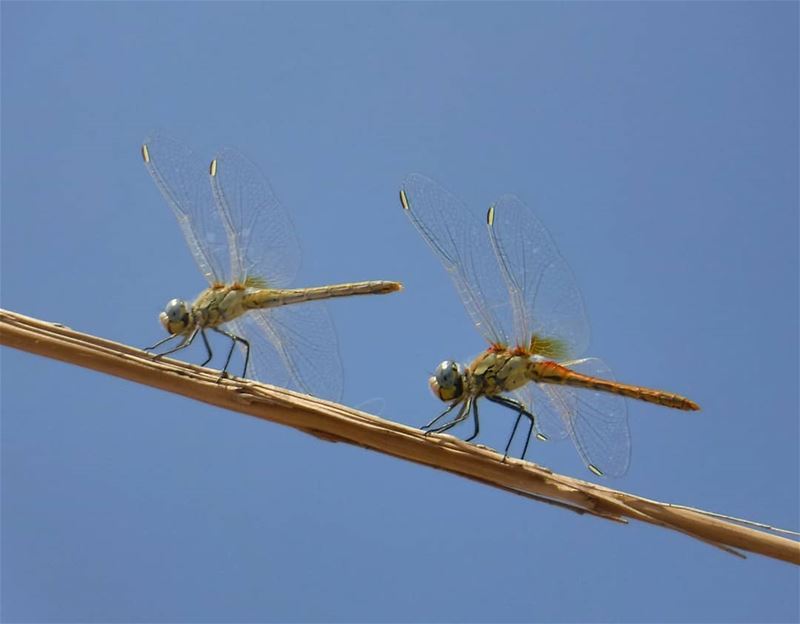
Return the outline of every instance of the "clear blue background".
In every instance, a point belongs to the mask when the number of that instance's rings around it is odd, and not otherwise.
[[[409,171],[425,172],[468,201],[477,218],[493,198],[512,191],[534,206],[574,268],[594,326],[591,353],[602,356],[622,380],[687,394],[704,408],[693,415],[632,403],[633,463],[627,476],[608,484],[632,492],[797,529],[798,525],[798,3],[420,4],[26,4],[2,4],[2,306],[138,346],[162,336],[156,317],[167,298],[195,296],[204,286],[172,216],[140,162],[139,143],[156,126],[182,138],[207,157],[220,145],[234,145],[259,164],[290,211],[305,251],[299,285],[362,279],[400,279],[407,287],[401,295],[332,302],[346,373],[345,401],[353,406],[380,396],[383,416],[418,426],[441,408],[426,388],[426,376],[443,357],[471,358],[484,347],[438,262],[403,215],[397,200],[398,184]],[[798,569],[757,555],[744,562],[684,536],[645,525],[622,526],[557,510],[440,472],[307,435],[80,368],[2,349],[2,614],[4,621],[798,621]],[[570,443],[534,445],[531,457],[559,471],[590,479]],[[482,442],[500,446],[511,425],[511,414],[486,406]]]

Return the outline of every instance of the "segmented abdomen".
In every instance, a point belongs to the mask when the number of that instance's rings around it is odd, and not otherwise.
[[[309,288],[293,289],[257,289],[245,296],[245,306],[249,308],[264,308],[337,297],[378,294],[386,294],[400,290],[402,286],[397,282],[385,281],[366,281]]]
[[[643,387],[630,385],[583,375],[553,361],[530,361],[529,373],[533,382],[558,384],[591,389],[612,393],[681,410],[700,410],[699,406],[694,402],[680,395]]]

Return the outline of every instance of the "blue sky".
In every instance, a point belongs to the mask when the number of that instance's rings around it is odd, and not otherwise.
[[[234,145],[258,164],[293,218],[305,254],[297,285],[366,279],[398,279],[407,286],[400,295],[331,302],[345,369],[345,402],[355,406],[379,396],[384,417],[417,426],[441,408],[425,387],[427,375],[443,358],[469,359],[484,349],[443,269],[402,213],[397,198],[398,185],[411,170],[432,176],[467,202],[476,219],[500,194],[516,193],[537,211],[571,265],[593,324],[590,353],[604,358],[620,380],[686,394],[704,408],[695,414],[629,403],[634,457],[628,474],[607,484],[633,493],[798,529],[798,5],[794,3],[233,4],[211,3],[7,3],[2,4],[2,306],[137,346],[162,337],[156,314],[172,296],[193,297],[204,285],[173,217],[140,162],[139,143],[155,127],[179,137],[209,158],[219,146]],[[638,524],[625,527],[564,512],[426,468],[310,436],[79,368],[3,348],[2,353],[2,616],[6,622],[210,621],[670,621],[749,622],[797,621],[799,570],[755,555],[745,562],[677,534]],[[533,445],[529,457],[560,472],[591,479],[569,442]],[[511,426],[511,414],[485,406],[481,442],[500,447]]]

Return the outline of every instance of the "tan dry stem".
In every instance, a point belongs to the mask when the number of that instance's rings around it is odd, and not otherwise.
[[[501,454],[487,448],[466,443],[451,436],[425,436],[420,430],[390,421],[344,406],[253,381],[227,378],[218,383],[219,372],[170,359],[156,359],[142,350],[0,309],[0,343],[12,347],[113,375],[234,411],[292,427],[331,442],[345,442],[452,473],[523,496],[572,510],[623,523],[632,519],[675,530],[740,556],[739,549],[800,565],[800,542],[700,510],[659,502],[554,473],[532,463],[509,459],[503,463]]]

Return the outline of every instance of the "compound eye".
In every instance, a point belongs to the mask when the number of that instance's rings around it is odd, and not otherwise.
[[[440,385],[451,386],[455,384],[461,377],[463,373],[459,364],[452,361],[443,361],[436,370],[436,375]]]
[[[171,334],[175,334],[179,333],[185,329],[189,323],[189,315],[188,306],[185,301],[178,299],[172,299],[167,304],[164,310],[159,317],[162,324],[167,331]]]
[[[443,361],[436,369],[433,376],[429,380],[429,384],[434,395],[444,401],[448,401],[460,398],[464,392],[464,383],[465,371],[461,364],[451,361]]]
[[[167,317],[170,322],[175,322],[179,321],[186,316],[187,311],[187,307],[184,301],[177,299],[173,299],[168,302],[164,311]]]

